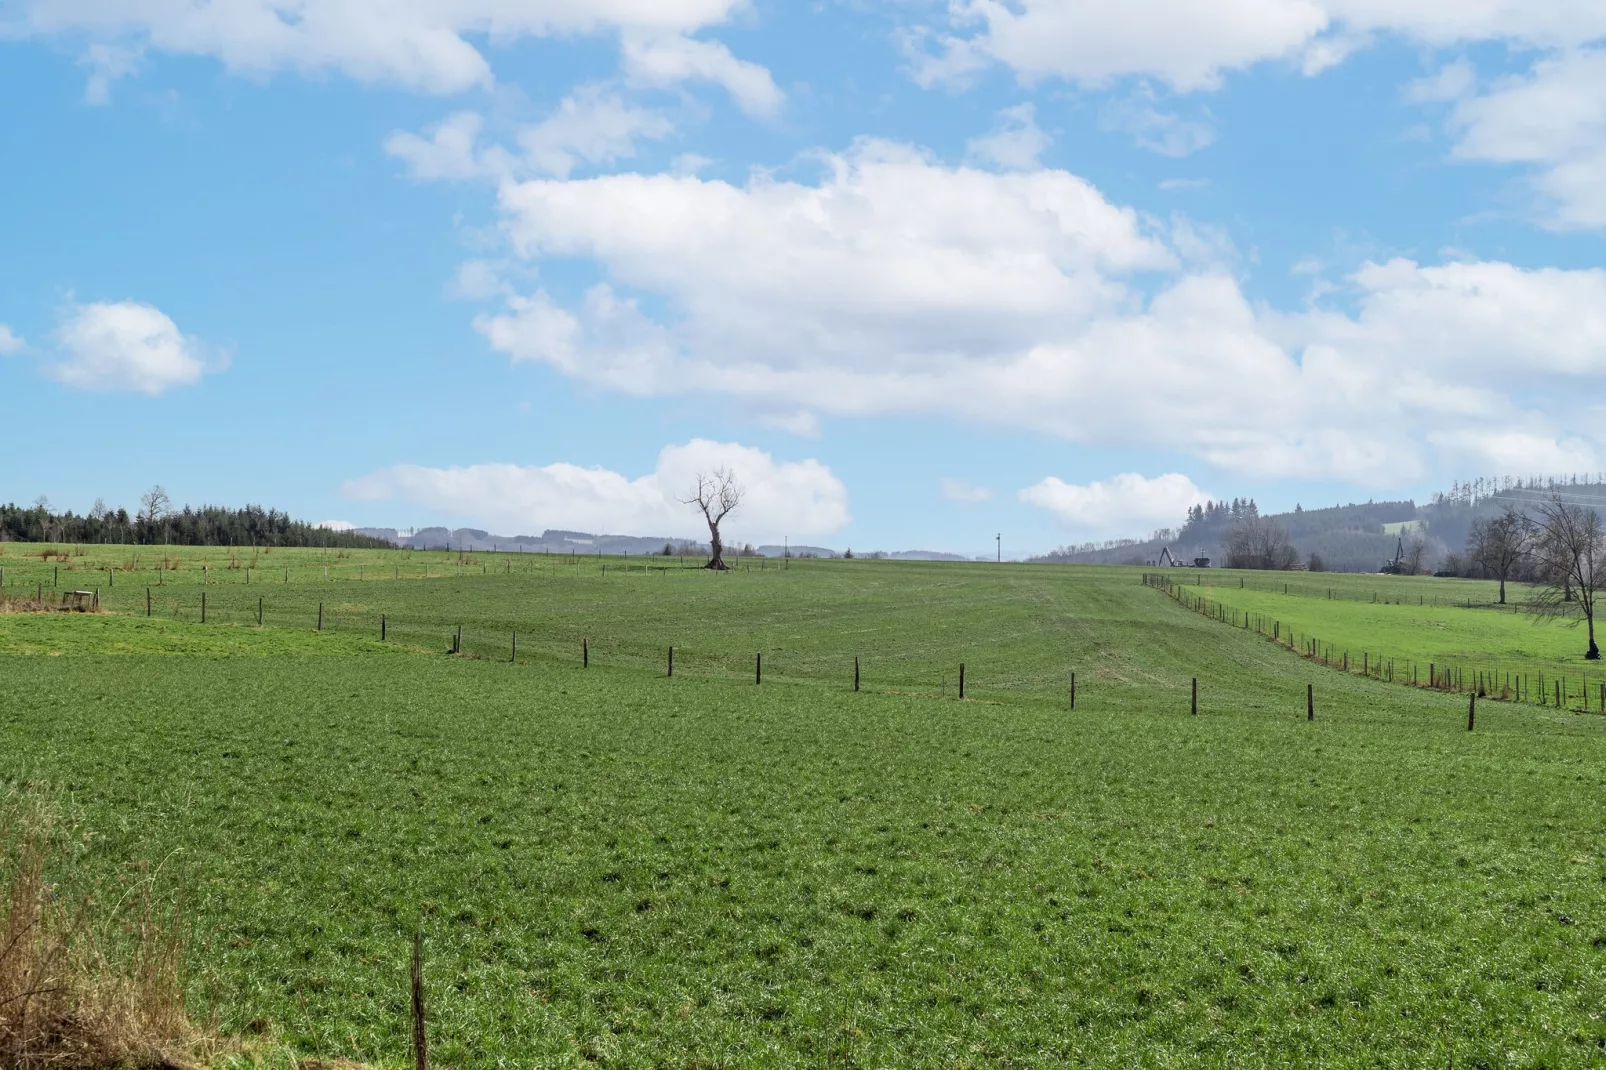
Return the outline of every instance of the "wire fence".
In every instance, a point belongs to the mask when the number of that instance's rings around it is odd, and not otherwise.
[[[444,577],[438,565],[415,566],[411,578],[431,584],[410,583],[407,567],[376,569],[305,567],[269,573],[191,569],[177,582],[162,583],[163,572],[115,573],[115,585],[82,584],[86,573],[35,569],[24,585],[12,569],[0,596],[44,609],[74,608],[70,593],[81,585],[90,593],[85,607],[125,617],[205,626],[226,647],[228,629],[256,628],[359,638],[422,652],[522,665],[558,664],[765,683],[800,682],[920,697],[967,697],[990,702],[1059,701],[1071,672],[1056,659],[1037,659],[1013,649],[1009,632],[981,637],[960,651],[901,633],[887,642],[831,649],[835,644],[798,644],[799,616],[776,617],[764,574],[802,576],[815,562],[732,558],[727,572],[708,571],[700,560],[657,557],[621,559],[576,554],[521,568],[492,562],[452,562]],[[721,627],[654,608],[701,599],[684,586],[711,591],[728,583],[743,584],[731,608],[760,614],[747,622]],[[528,582],[503,585],[498,579],[509,573]],[[550,581],[556,598],[541,595]]]
[[[1606,712],[1606,679],[1591,680],[1587,671],[1571,678],[1567,674],[1489,663],[1419,661],[1369,649],[1357,651],[1299,631],[1271,615],[1240,609],[1214,596],[1215,589],[1180,583],[1166,573],[1144,572],[1143,585],[1159,590],[1186,608],[1228,626],[1255,633],[1312,662],[1346,673],[1362,675],[1385,682],[1455,693],[1474,693],[1479,697],[1585,712]]]
[[[184,559],[182,552],[230,552],[227,548],[139,547],[122,562],[89,565],[64,551],[48,550],[35,561],[19,555],[0,562],[0,594],[26,595],[32,589],[40,596],[51,590],[151,584],[160,587],[237,583],[247,586],[286,586],[314,582],[384,580],[432,580],[494,574],[548,576],[592,574],[692,572],[704,570],[707,555],[608,555],[574,552],[559,553],[453,552],[418,551],[423,560],[413,560],[413,551],[388,551],[403,558],[395,563],[382,562],[373,551],[368,559],[347,560],[342,553],[333,564],[265,565],[256,554],[248,561],[234,554],[217,564]],[[806,559],[732,555],[726,557],[727,570],[747,572],[784,571]]]
[[[1431,606],[1435,607],[1523,611],[1520,594],[1530,589],[1530,584],[1507,581],[1508,594],[1514,592],[1520,596],[1503,603],[1499,601],[1497,580],[1446,577],[1368,576],[1373,582],[1365,584],[1357,574],[1296,572],[1268,574],[1271,578],[1229,574],[1229,570],[1199,570],[1179,568],[1179,572],[1192,574],[1192,582],[1186,582],[1166,573],[1159,573],[1176,586],[1232,588],[1321,600],[1391,605]]]

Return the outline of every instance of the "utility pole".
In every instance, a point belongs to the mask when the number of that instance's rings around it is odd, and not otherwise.
[[[995,534],[995,539],[997,546],[997,563],[1001,563],[1001,533]]]

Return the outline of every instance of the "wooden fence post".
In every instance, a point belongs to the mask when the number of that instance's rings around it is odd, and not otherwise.
[[[667,676],[672,678],[674,666],[674,649],[672,645],[668,649],[668,665]]]
[[[381,623],[381,640],[382,642],[386,641],[387,635],[387,619],[385,614],[382,614]]]
[[[589,664],[589,645],[588,638],[583,638],[583,668],[588,668]]]
[[[260,628],[263,622],[263,600],[259,596],[258,624]]]
[[[1474,731],[1475,709],[1477,696],[1475,692],[1469,695],[1469,702],[1467,726],[1468,732]]]
[[[320,633],[322,629],[324,604],[320,601],[318,610],[317,629]]]
[[[414,1070],[427,1070],[428,1065],[426,1020],[422,971],[422,933],[415,930],[411,964],[411,1011]]]
[[[1073,670],[1070,675],[1070,707],[1074,712],[1076,701],[1076,674]]]
[[[152,616],[151,599],[151,594],[148,585],[146,589],[147,601],[147,617]]]
[[[1198,687],[1197,678],[1193,678],[1191,689],[1191,715],[1197,715],[1198,709]]]
[[[959,668],[959,697],[962,701],[965,697],[965,667],[964,663],[960,663]]]
[[[854,691],[857,692],[860,690],[860,660],[858,656],[855,656],[854,663]],[[1606,684],[1603,684],[1603,689],[1606,689]]]
[[[755,654],[755,685],[761,684],[762,674],[761,670],[762,664],[762,657],[761,652]]]
[[[204,590],[201,594],[201,623],[206,623],[206,611],[207,607],[206,600],[206,593]]]
[[[1307,721],[1314,721],[1314,715],[1313,684],[1307,683]]]

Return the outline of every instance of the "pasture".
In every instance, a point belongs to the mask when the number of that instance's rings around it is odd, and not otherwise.
[[[50,586],[98,588],[109,615],[0,613],[0,779],[49,785],[92,829],[87,871],[108,880],[153,866],[182,894],[192,929],[192,997],[228,1035],[263,1038],[298,1054],[399,1066],[408,1057],[407,958],[412,931],[424,931],[433,1052],[448,1066],[1420,1066],[1590,1066],[1606,1046],[1606,736],[1598,716],[1489,702],[1468,734],[1463,699],[1330,670],[1141,587],[1139,569],[810,560],[714,576],[661,560],[549,559],[447,554],[273,550],[250,568],[226,550],[169,550],[158,584],[150,549],[97,548],[51,563],[7,551],[4,595]],[[1317,634],[1367,623],[1320,617],[1338,603],[1306,597]]]
[[[1586,661],[1587,637],[1580,615],[1538,619],[1526,610],[1533,593],[1523,584],[1509,583],[1506,605],[1497,604],[1497,583],[1408,577],[1319,574],[1290,576],[1189,570],[1193,574],[1178,578],[1180,593],[1198,598],[1271,628],[1303,651],[1313,642],[1318,656],[1342,667],[1346,654],[1351,672],[1393,672],[1394,681],[1428,683],[1431,674],[1450,677],[1461,689],[1476,690],[1480,681],[1489,696],[1600,713],[1606,694],[1606,664]]]

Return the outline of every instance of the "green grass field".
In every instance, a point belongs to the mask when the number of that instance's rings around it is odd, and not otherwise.
[[[1600,713],[1606,664],[1586,661],[1587,634],[1579,617],[1537,618],[1525,609],[1532,592],[1514,583],[1508,587],[1508,605],[1496,604],[1497,586],[1493,582],[1374,576],[1296,576],[1288,580],[1253,574],[1195,572],[1181,583],[1180,593],[1195,600],[1201,597],[1232,612],[1258,619],[1264,628],[1279,624],[1283,638],[1292,633],[1296,649],[1313,640],[1321,657],[1341,666],[1346,653],[1352,673],[1392,665],[1395,680],[1427,682],[1431,673],[1449,672],[1471,690],[1481,674],[1489,694]]]
[[[435,1054],[449,1067],[536,1066],[1513,1066],[1597,1065],[1606,1046],[1606,720],[1553,709],[1488,703],[1468,734],[1464,699],[1334,672],[1141,586],[1139,569],[808,561],[725,575],[473,555],[378,553],[326,556],[283,549],[261,557],[248,587],[224,551],[189,552],[175,572],[121,571],[99,591],[112,614],[0,614],[0,778],[47,784],[85,814],[93,873],[152,866],[186,891],[195,998],[228,1034],[275,1036],[301,1054],[400,1065],[407,1059],[407,958],[413,929],[423,927]],[[7,595],[55,577],[12,545],[4,556]],[[60,582],[86,588],[96,560],[123,567],[133,550],[90,551]],[[1277,597],[1329,615],[1342,603],[1245,589],[1240,597]],[[1364,618],[1312,617],[1312,632],[1371,627]],[[1318,719],[1305,721],[1305,685],[1314,684]],[[1188,715],[1191,679],[1200,681],[1200,716]],[[459,624],[467,657],[444,655]],[[957,701],[958,663],[967,665],[967,701]],[[1442,608],[1480,623],[1496,613]]]

